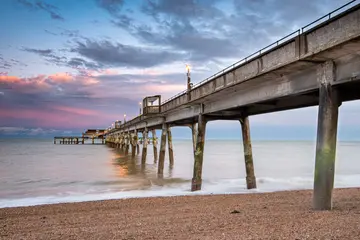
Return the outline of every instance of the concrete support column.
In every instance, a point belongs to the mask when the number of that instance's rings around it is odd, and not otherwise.
[[[102,144],[104,144],[104,136],[102,139]]]
[[[313,206],[315,210],[332,210],[332,193],[334,182],[336,148],[337,136],[338,110],[341,103],[338,95],[338,91],[331,85],[334,80],[334,64],[331,62],[325,62],[318,70],[317,75],[319,83],[319,100],[318,121],[315,168],[314,179]]]
[[[138,138],[138,134],[137,132],[136,139],[137,137],[136,144],[136,150],[138,156],[140,153],[140,147]]]
[[[163,175],[164,166],[165,156],[166,146],[167,128],[168,127],[166,123],[163,123],[162,128],[161,140],[160,149],[159,157],[158,168],[158,175],[161,176]]]
[[[94,144],[94,138],[92,138],[92,144]]]
[[[129,133],[126,133],[125,136],[125,155],[128,155],[129,149],[129,139],[130,141]]]
[[[120,143],[120,148],[123,152],[125,149],[125,134],[123,133],[121,134]]]
[[[251,141],[250,132],[249,120],[248,116],[241,118],[240,121],[242,131],[242,135],[244,152],[245,165],[246,173],[246,177],[247,189],[251,189],[256,188],[256,178],[254,172],[253,158],[252,151]]]
[[[206,120],[205,118],[201,113],[198,118],[198,124],[196,142],[196,149],[194,159],[194,164],[193,177],[192,182],[191,191],[194,191],[201,190],[202,180],[202,170],[203,162],[204,148],[205,140]]]
[[[167,132],[168,143],[169,159],[170,166],[173,166],[174,162],[173,148],[172,137],[171,129],[172,128],[168,127]]]
[[[197,130],[198,124],[196,123],[192,123],[190,127],[192,132],[192,138],[193,148],[194,158],[195,156],[196,148]]]
[[[54,137],[54,144],[56,144],[56,139]]]
[[[148,129],[147,131],[146,127],[142,134],[143,148],[142,152],[141,163],[144,164],[146,163],[147,147]]]
[[[137,131],[135,131],[132,135],[132,145],[131,143],[132,147],[132,151],[131,149],[132,153],[132,157],[135,157],[136,152],[137,138]]]
[[[83,137],[82,140],[82,144],[84,144],[85,139]]]
[[[157,147],[157,142],[156,131],[154,128],[152,131],[153,144],[153,148],[154,162],[156,163],[158,159],[158,154],[157,156],[158,152]]]
[[[119,140],[120,142],[119,136],[117,133],[114,138],[114,147],[116,150],[119,146]]]

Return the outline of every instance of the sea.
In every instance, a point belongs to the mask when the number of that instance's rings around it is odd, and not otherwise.
[[[139,155],[132,157],[117,149],[111,148],[98,142],[93,145],[89,142],[83,145],[66,145],[54,144],[52,139],[0,139],[0,208],[11,207],[111,199],[208,194],[258,193],[291,190],[312,189],[315,161],[315,142],[309,141],[252,141],[255,173],[257,180],[258,189],[246,190],[244,155],[241,140],[217,140],[207,139],[205,145],[203,167],[203,182],[201,191],[194,192],[190,191],[193,168],[193,153],[191,139],[173,140],[174,154],[174,165],[170,167],[167,151],[163,178],[157,178],[157,165],[154,161],[153,146],[148,144],[146,164],[141,164],[141,146]],[[338,142],[336,161],[335,188],[360,187],[360,142]]]

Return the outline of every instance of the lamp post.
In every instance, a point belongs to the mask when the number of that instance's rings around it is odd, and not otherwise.
[[[124,123],[126,123],[126,114],[124,114]]]
[[[186,65],[187,75],[187,100],[190,101],[191,99],[190,92],[192,85],[190,75],[190,67],[187,63]]]

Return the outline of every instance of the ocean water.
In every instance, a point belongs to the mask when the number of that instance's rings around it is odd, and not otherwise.
[[[148,152],[146,164],[141,166],[141,154],[132,159],[131,155],[125,156],[123,152],[110,148],[105,145],[65,145],[53,144],[52,140],[20,139],[11,140],[0,139],[0,208],[69,202],[137,197],[207,194],[239,193],[265,192],[300,189],[311,189],[313,185],[313,176],[315,161],[315,142],[287,141],[253,141],[253,149],[254,165],[258,188],[254,190],[246,190],[245,169],[242,145],[241,140],[206,140],[203,171],[203,183],[202,190],[197,192],[190,191],[193,168],[193,156],[191,140],[173,140],[175,163],[173,167],[169,167],[168,154],[165,159],[164,179],[157,179],[157,166],[154,162],[152,145],[148,145]],[[335,187],[360,187],[360,142],[339,142],[337,149]]]

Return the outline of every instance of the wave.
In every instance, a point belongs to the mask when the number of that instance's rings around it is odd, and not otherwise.
[[[103,190],[100,192],[97,190],[89,189],[85,192],[70,192],[62,193],[57,195],[14,199],[0,199],[0,208],[26,206],[74,202],[94,201],[99,200],[121,199],[130,198],[156,197],[191,195],[226,194],[240,194],[257,193],[281,191],[313,189],[313,177],[307,177],[278,178],[262,177],[257,178],[257,189],[247,190],[245,179],[207,179],[203,180],[203,186],[201,191],[193,192],[190,191],[190,180],[178,179],[163,179],[171,184],[162,185],[152,183],[150,188],[134,190],[124,190],[114,192],[114,189]],[[360,187],[360,175],[335,175],[335,188]]]

